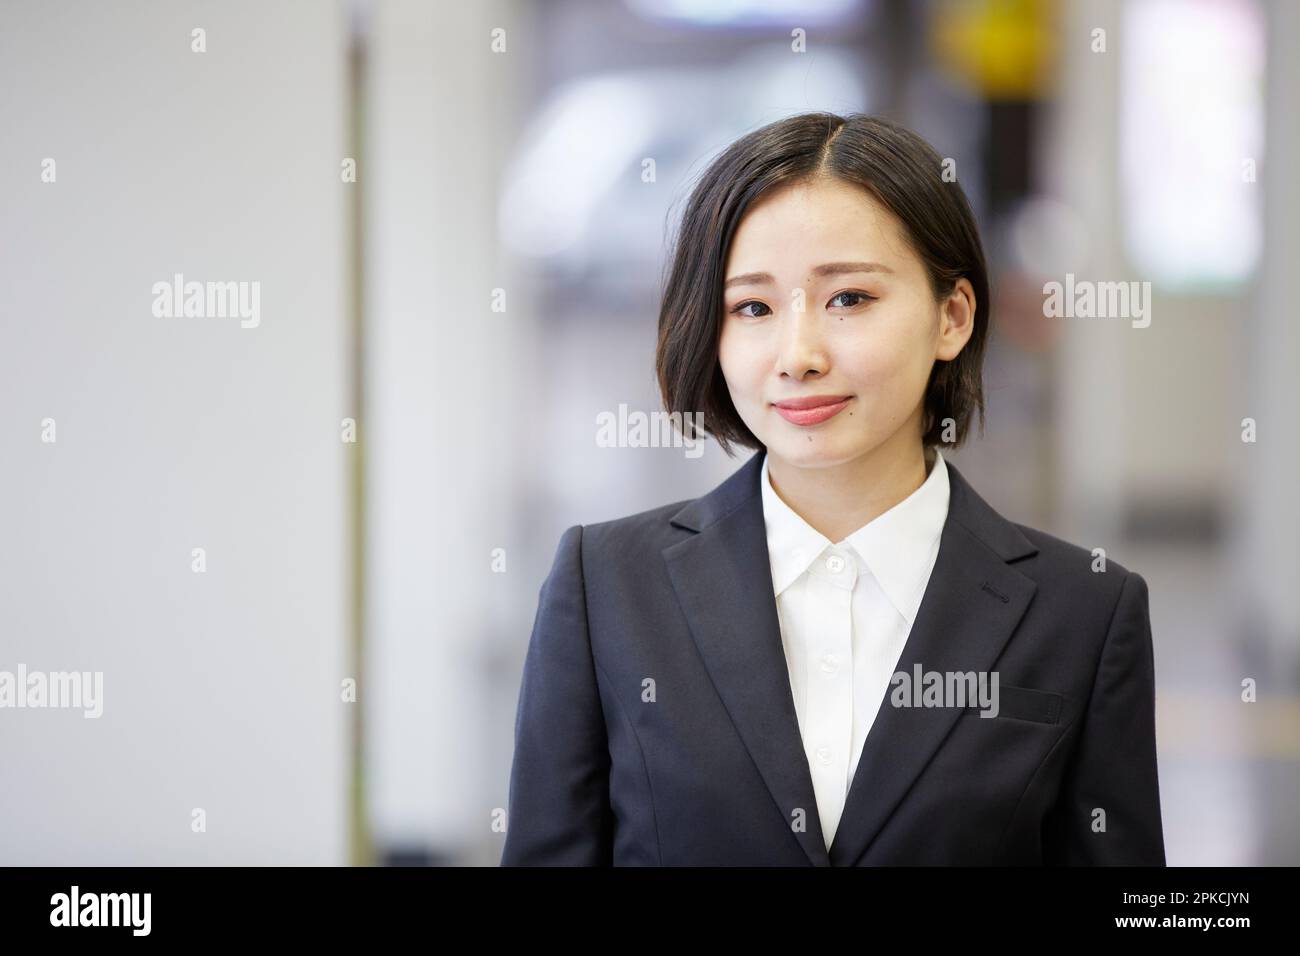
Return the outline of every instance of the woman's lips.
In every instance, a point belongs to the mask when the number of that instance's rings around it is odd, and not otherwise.
[[[851,400],[852,396],[828,396],[805,399],[773,404],[777,412],[786,420],[796,425],[805,426],[816,425],[828,420],[840,412]]]

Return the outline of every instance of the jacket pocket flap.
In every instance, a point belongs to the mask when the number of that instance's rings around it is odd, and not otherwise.
[[[1062,696],[1057,693],[1003,684],[999,686],[995,701],[997,712],[994,717],[1011,718],[1042,723],[1054,724],[1059,721],[1063,702]],[[972,706],[964,709],[963,715],[982,715],[982,708]]]

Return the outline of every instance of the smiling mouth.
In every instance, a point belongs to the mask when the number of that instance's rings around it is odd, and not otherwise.
[[[829,420],[845,408],[852,401],[852,396],[817,396],[809,398],[774,403],[775,410],[786,420],[798,426],[813,426]]]

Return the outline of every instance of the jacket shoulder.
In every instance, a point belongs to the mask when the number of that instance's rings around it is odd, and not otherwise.
[[[1130,578],[1145,591],[1145,581],[1137,573],[1112,558],[1110,550],[1104,552],[1104,565],[1097,566],[1102,554],[1094,554],[1093,548],[1075,544],[1037,528],[1015,523],[1015,527],[1039,550],[1034,556],[1013,566],[1052,592],[1068,596],[1069,600],[1112,610],[1116,608],[1126,583]]]
[[[1094,548],[1076,544],[1037,528],[1013,522],[1015,526],[1038,550],[1037,558],[1047,564],[1064,568],[1081,567],[1090,571],[1094,561],[1102,556],[1094,554]],[[1114,559],[1109,551],[1105,551],[1105,566],[1107,571],[1122,579],[1131,572],[1129,568]],[[1104,545],[1096,545],[1100,547],[1104,549]]]

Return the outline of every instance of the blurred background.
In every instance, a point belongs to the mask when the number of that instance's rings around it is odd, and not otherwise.
[[[1158,681],[1158,742],[1167,852],[1170,865],[1300,864],[1300,591],[1295,297],[1286,286],[1300,260],[1299,4],[1258,0],[645,0],[73,3],[6,1],[0,20],[0,670],[102,672],[102,717],[55,709],[0,709],[0,864],[496,864],[500,857],[519,676],[540,588],[562,530],[703,494],[741,465],[710,443],[696,459],[679,447],[601,448],[596,416],[659,409],[653,366],[657,301],[671,231],[695,176],[738,135],[796,111],[877,112],[912,126],[951,159],[980,219],[994,280],[985,436],[950,456],[996,509],[1137,569],[1149,581]],[[1044,316],[1044,282],[1082,280],[1151,282],[1150,322]],[[260,319],[157,315],[155,282],[258,282]]]

